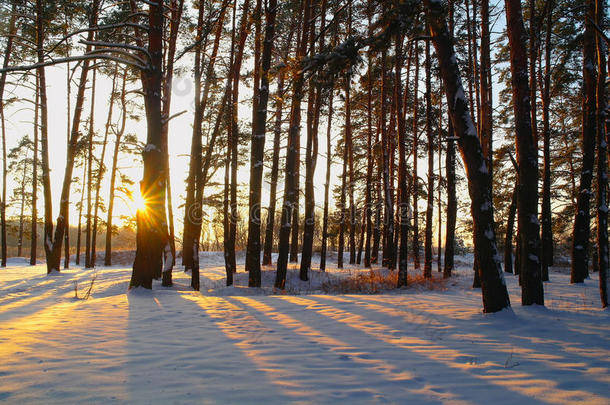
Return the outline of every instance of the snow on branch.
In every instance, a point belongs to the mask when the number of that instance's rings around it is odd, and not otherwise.
[[[19,72],[37,69],[38,68],[65,63],[73,61],[78,61],[100,59],[109,60],[137,68],[141,70],[146,70],[150,69],[146,66],[126,59],[105,54],[86,54],[84,55],[74,56],[55,59],[44,62],[27,65],[11,66],[4,68],[0,68],[0,73],[4,73]]]
[[[122,43],[117,43],[97,41],[92,41],[82,40],[78,42],[86,45],[90,45],[98,47],[115,48],[120,48],[132,50],[144,53],[148,59],[148,62],[151,62],[152,58],[150,54],[146,48],[141,47],[133,45]]]

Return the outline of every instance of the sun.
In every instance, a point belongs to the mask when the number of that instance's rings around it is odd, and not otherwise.
[[[145,211],[146,209],[146,204],[145,200],[142,196],[139,191],[134,192],[133,194],[133,198],[132,205],[136,212],[139,211]]]

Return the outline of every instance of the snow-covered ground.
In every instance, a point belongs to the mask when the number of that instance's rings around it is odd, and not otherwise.
[[[471,289],[471,272],[468,258],[459,259],[457,276],[437,290],[414,288],[377,295],[327,295],[318,291],[329,276],[315,273],[310,282],[299,282],[295,270],[290,271],[286,294],[273,291],[271,269],[263,277],[263,289],[247,289],[247,274],[237,273],[237,287],[224,287],[222,254],[205,252],[202,256],[202,292],[189,289],[189,274],[174,270],[174,288],[162,288],[156,281],[153,290],[126,292],[131,270],[129,266],[85,270],[77,268],[47,277],[44,265],[29,267],[23,259],[12,259],[8,268],[0,270],[0,402],[25,404],[108,403],[243,403],[247,404],[304,403],[487,403],[501,404],[574,403],[610,404],[610,312],[600,310],[596,273],[582,285],[570,285],[566,270],[551,272],[551,282],[545,284],[546,307],[521,307],[517,278],[507,275],[513,310],[483,315],[480,291]],[[338,272],[331,269],[331,280],[358,272],[355,268]],[[89,300],[82,299],[96,274]],[[75,282],[79,298],[75,299]]]

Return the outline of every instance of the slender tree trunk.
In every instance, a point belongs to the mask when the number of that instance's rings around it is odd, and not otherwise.
[[[595,32],[592,24],[595,14],[595,0],[587,0],[587,17],[585,21],[583,60],[583,72],[584,90],[582,128],[582,140],[583,161],[575,217],[573,228],[571,274],[571,283],[582,283],[588,277],[590,222],[590,203],[595,151],[596,117],[596,82],[595,59]]]
[[[412,246],[414,265],[415,269],[420,269],[420,259],[419,252],[420,248],[419,239],[419,226],[418,222],[419,218],[418,203],[419,186],[418,165],[418,106],[419,100],[418,96],[419,70],[419,47],[416,43],[415,48],[415,77],[413,111],[413,143],[412,147],[413,159],[412,184],[411,188],[413,196],[413,236]]]
[[[277,198],[277,185],[279,174],[279,160],[281,136],[282,122],[283,95],[284,89],[284,73],[281,71],[278,78],[274,131],[273,152],[270,185],[270,193],[269,206],[267,212],[267,222],[266,226],[263,259],[263,265],[272,265],[273,234],[275,222],[275,213]]]
[[[213,79],[214,67],[218,51],[226,10],[229,0],[224,0],[216,24],[215,39],[205,75],[205,84],[202,96],[201,93],[201,55],[202,51],[199,45],[195,50],[195,111],[193,125],[193,135],[191,149],[190,164],[186,198],[183,237],[183,262],[185,270],[192,269],[192,279],[191,286],[197,291],[199,287],[199,281],[197,273],[199,266],[199,256],[198,252],[201,227],[204,183],[210,163],[212,153],[219,129],[226,103],[226,94],[221,103],[221,111],[217,118],[217,124],[209,141],[206,156],[205,166],[202,170],[202,132],[201,127],[205,110],[208,102],[209,92]],[[202,3],[199,8],[197,33],[198,41],[202,40],[204,20],[204,8]]]
[[[596,113],[597,117],[597,180],[597,250],[601,304],[603,308],[608,307],[609,299],[608,294],[610,290],[608,231],[608,210],[607,189],[608,185],[607,168],[607,153],[608,153],[606,128],[607,108],[605,83],[607,78],[606,73],[606,52],[600,35],[596,35],[596,44],[598,73],[596,93],[597,109]],[[595,5],[596,23],[598,27],[604,27],[603,21],[605,16],[604,1],[596,0]]]
[[[78,214],[77,229],[77,236],[76,249],[75,264],[80,266],[80,254],[82,235],[82,213],[85,199],[86,189],[86,176],[88,164],[87,159],[84,159],[83,168],[82,182],[82,186],[80,202]]]
[[[366,228],[366,236],[364,245],[364,268],[371,268],[371,239],[373,230],[372,213],[373,169],[374,161],[373,151],[372,106],[372,88],[373,84],[372,77],[373,62],[372,64],[373,53],[370,48],[367,53],[367,106],[367,165],[364,210],[364,220]],[[372,8],[370,3],[367,8],[368,25],[371,27],[371,20]],[[369,28],[369,37],[372,33],[372,28]]]
[[[406,130],[403,109],[402,98],[401,80],[402,74],[401,70],[402,64],[402,36],[396,35],[395,76],[395,98],[397,105],[396,111],[397,115],[398,132],[399,166],[398,186],[399,192],[399,202],[398,206],[399,214],[399,227],[400,239],[398,269],[399,269],[397,287],[399,288],[407,285],[408,277],[408,258],[409,200],[407,180],[406,147]],[[405,93],[409,93],[409,80],[412,51],[413,47],[411,45],[407,65],[407,73]]]
[[[541,219],[541,244],[542,250],[541,254],[542,264],[542,277],[543,281],[547,281],[549,277],[548,267],[553,265],[553,245],[552,222],[551,195],[551,167],[550,144],[550,105],[551,101],[550,94],[551,61],[551,48],[552,20],[554,4],[553,0],[548,0],[547,9],[546,37],[545,42],[545,67],[542,98],[543,140],[543,158],[544,162],[543,175]]]
[[[455,145],[455,135],[448,105],[448,133],[446,157],[446,163],[447,199],[447,211],[445,241],[445,258],[443,272],[443,278],[450,278],[454,265],[455,230],[457,214],[456,181],[455,162],[456,158]],[[449,34],[453,38],[454,26],[454,7],[453,0],[449,0]]]
[[[18,245],[18,249],[17,256],[21,257],[22,255],[23,237],[24,229],[25,201],[26,191],[26,180],[28,164],[23,164],[23,172],[21,184],[21,194],[19,222]],[[27,154],[25,157],[27,161]]]
[[[87,202],[86,225],[86,241],[85,264],[85,268],[92,268],[92,247],[91,243],[92,237],[92,205],[93,171],[93,155],[94,133],[95,94],[96,86],[96,78],[97,70],[93,69],[91,92],[91,97],[88,135],[87,148],[87,159],[88,163],[87,178]]]
[[[425,96],[426,102],[426,129],[428,148],[428,174],[426,220],[424,255],[424,269],[423,273],[425,278],[432,278],[432,230],[433,216],[434,194],[434,154],[432,126],[431,75],[430,46],[429,41],[426,41],[426,60],[425,64],[426,84],[426,92]]]
[[[341,184],[339,208],[340,212],[339,230],[338,249],[337,268],[343,268],[343,261],[345,241],[346,203],[347,174],[347,161],[348,159],[347,136],[348,135],[344,134],[342,175],[341,178],[342,182]],[[343,131],[347,132],[347,128]]]
[[[291,227],[291,217],[298,203],[297,187],[296,186],[297,168],[299,149],[298,151],[301,114],[301,103],[303,96],[304,79],[302,70],[298,67],[294,74],[292,107],[291,105],[290,126],[288,136],[288,144],[285,169],[285,176],[284,199],[281,218],[281,222],[278,247],[279,251],[275,283],[275,287],[283,289],[285,288],[287,265],[290,246],[289,242]],[[304,16],[302,20],[302,26],[300,38],[298,42],[296,56],[296,63],[300,63],[304,57],[307,49],[310,18],[310,0],[302,0],[302,9]]]
[[[118,66],[115,64],[115,70],[113,74],[113,80],[111,90],[111,96],[109,104],[109,109],[107,119],[105,126],[104,139],[102,145],[102,151],[98,165],[97,180],[95,186],[95,197],[93,221],[92,237],[91,248],[92,248],[91,259],[92,267],[95,267],[96,263],[96,250],[98,226],[98,212],[100,204],[100,192],[102,179],[106,172],[106,167],[104,162],[105,158],[106,148],[112,120],[114,105],[118,72]],[[107,228],[107,233],[109,232]]]
[[[513,192],[507,220],[507,225],[504,245],[504,271],[509,273],[513,273],[513,235],[514,225],[517,207],[518,196],[519,188],[517,183]]]
[[[331,157],[332,155],[331,132],[333,112],[333,90],[331,89],[329,97],[329,108],[327,120],[327,132],[326,136],[327,142],[326,174],[324,189],[323,227],[322,232],[322,244],[321,249],[320,270],[323,271],[326,269],[326,260],[327,252],[328,234],[329,198],[330,180],[332,161]]]
[[[37,201],[38,180],[39,130],[40,95],[40,88],[39,73],[37,70],[36,75],[34,118],[33,139],[33,151],[32,174],[32,203],[31,226],[30,260],[30,265],[36,265],[37,247],[37,230],[38,220]]]
[[[459,70],[453,47],[453,39],[450,35],[445,20],[444,10],[441,3],[429,0],[425,0],[424,4],[426,8],[430,31],[439,61],[439,65],[444,86],[451,119],[454,126],[469,182],[469,192],[471,199],[471,210],[474,226],[474,236],[478,241],[479,257],[481,266],[482,295],[484,312],[496,312],[510,306],[510,301],[504,280],[495,240],[495,233],[493,227],[493,219],[489,208],[491,204],[491,186],[488,174],[486,168],[486,163],[478,137],[468,109],[468,105],[461,82]]]
[[[115,142],[114,146],[112,164],[110,182],[108,207],[107,212],[106,230],[105,249],[105,254],[104,265],[108,266],[112,265],[112,243],[113,221],[113,214],[115,194],[115,187],[118,161],[118,157],[121,139],[125,130],[127,116],[126,105],[126,89],[127,71],[123,70],[120,98],[121,104],[121,126],[115,133]]]
[[[44,244],[45,254],[47,261],[47,273],[51,273],[52,270],[59,270],[58,262],[52,256],[53,243],[52,240],[53,224],[52,219],[52,208],[48,144],[48,115],[47,104],[46,81],[45,71],[44,67],[38,68],[40,107],[41,160],[43,179],[44,211]],[[43,62],[44,52],[43,48],[45,36],[43,20],[43,6],[41,0],[37,0],[36,3],[37,14],[36,18],[37,38],[37,50],[38,62]]]
[[[185,271],[191,269],[191,286],[196,292],[200,289],[198,243],[199,238],[195,239],[193,235],[194,230],[201,221],[203,212],[201,205],[196,203],[195,196],[201,182],[202,146],[202,127],[203,115],[201,99],[201,61],[202,47],[200,43],[195,49],[194,72],[194,78],[195,98],[194,96],[195,109],[193,121],[193,128],[189,169],[189,174],[187,182],[183,237],[183,263]],[[203,3],[199,3],[198,14],[197,33],[196,40],[200,42],[202,41],[204,17],[204,10]],[[216,55],[214,51],[208,67],[213,65]]]
[[[165,180],[167,204],[167,220],[169,228],[169,235],[163,250],[163,256],[164,262],[162,286],[172,286],[172,270],[175,263],[176,253],[174,219],[171,186],[168,137],[171,107],[171,93],[173,79],[174,67],[174,60],[179,29],[183,10],[184,0],[171,0],[170,5],[169,36],[167,39],[167,49],[165,52],[165,58],[164,75],[162,83],[162,117],[163,115],[162,128],[163,151],[165,162],[165,170],[166,180]]]
[[[520,271],[522,278],[522,305],[528,305],[535,304],[544,305],[544,298],[540,264],[540,238],[538,218],[538,165],[536,141],[533,133],[531,120],[530,99],[531,93],[528,85],[527,68],[527,57],[522,46],[526,37],[522,16],[520,0],[506,0],[507,29],[511,53],[511,64],[513,103],[515,120],[517,159],[519,168],[518,179],[519,177],[518,219],[521,243],[521,266]]]
[[[314,177],[317,164],[318,148],[318,132],[322,93],[322,84],[315,84],[310,84],[308,99],[307,126],[306,167],[305,190],[305,220],[303,230],[303,240],[300,273],[300,279],[304,281],[308,280],[308,273],[311,267],[311,259],[313,252],[313,244],[315,224],[315,208]],[[310,53],[314,55],[315,49],[315,24],[311,24],[310,35]],[[326,11],[326,0],[323,0],[321,4],[321,28],[326,25],[325,15]],[[324,36],[322,31],[319,41],[319,50],[324,49]],[[310,3],[312,16],[315,11],[313,3]]]
[[[438,130],[438,171],[439,185],[437,188],[437,203],[438,201],[437,210],[438,221],[437,240],[437,272],[442,273],[442,249],[441,251],[442,243],[442,201],[441,196],[442,174],[442,144],[441,139],[443,114],[442,99],[439,94],[439,110],[437,132]]]
[[[69,214],[69,196],[78,138],[80,134],[79,130],[80,116],[89,67],[89,60],[83,60],[80,80],[78,89],[72,128],[72,133],[68,150],[59,207],[54,236],[53,232],[51,190],[49,175],[47,115],[46,79],[43,67],[38,68],[41,108],[41,141],[43,180],[43,184],[45,199],[45,224],[44,243],[48,272],[59,271],[62,245],[66,226],[66,219]],[[37,47],[38,61],[42,62],[44,58],[44,51],[43,47],[44,37],[42,6],[42,2],[37,0]],[[89,20],[89,27],[97,26],[99,0],[95,0],[92,5]],[[94,29],[88,33],[88,41],[93,41]],[[86,45],[86,52],[91,51],[91,45]]]
[[[265,8],[266,24],[260,75],[261,79],[258,100],[254,100],[253,107],[256,111],[252,138],[250,180],[249,222],[248,241],[246,261],[246,271],[249,271],[249,287],[261,287],[260,249],[261,233],[260,211],[263,167],[267,110],[269,95],[269,73],[273,46],[275,22],[277,4],[277,0],[271,0]],[[260,0],[257,3],[257,9],[260,14]]]
[[[2,195],[0,203],[0,223],[1,229],[0,231],[2,239],[1,246],[1,266],[6,268],[7,260],[7,237],[6,214],[7,192],[6,193],[7,173],[6,133],[4,107],[2,100],[4,99],[4,90],[6,81],[7,73],[3,72],[0,76],[0,121],[2,132],[2,154],[3,158],[2,177]],[[13,1],[12,4],[9,25],[9,32],[6,41],[6,45],[4,55],[3,68],[8,67],[12,53],[13,43],[16,32],[17,5],[17,1]],[[21,190],[25,193],[25,188]]]

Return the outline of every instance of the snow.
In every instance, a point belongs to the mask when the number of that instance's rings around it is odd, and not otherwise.
[[[569,285],[569,269],[553,267],[545,290],[547,306],[520,307],[520,289],[515,275],[505,274],[513,309],[494,314],[482,314],[480,290],[471,288],[472,256],[456,258],[456,275],[441,289],[408,288],[375,295],[326,295],[319,290],[323,282],[361,272],[355,266],[337,270],[332,255],[327,274],[312,270],[309,282],[298,281],[298,266],[290,265],[285,294],[272,289],[274,273],[270,267],[263,268],[262,289],[247,289],[247,275],[239,265],[234,287],[224,287],[223,253],[201,253],[201,293],[190,290],[190,275],[174,269],[174,287],[164,289],[156,280],[152,291],[136,289],[126,293],[131,271],[128,263],[94,270],[75,268],[48,278],[44,264],[28,267],[26,259],[11,259],[7,268],[0,271],[0,403],[76,403],[334,403],[516,403],[601,404],[610,402],[610,311],[600,310],[596,273],[580,285]],[[75,280],[82,298],[97,273],[90,299],[74,299]],[[316,270],[319,257],[313,259]]]

